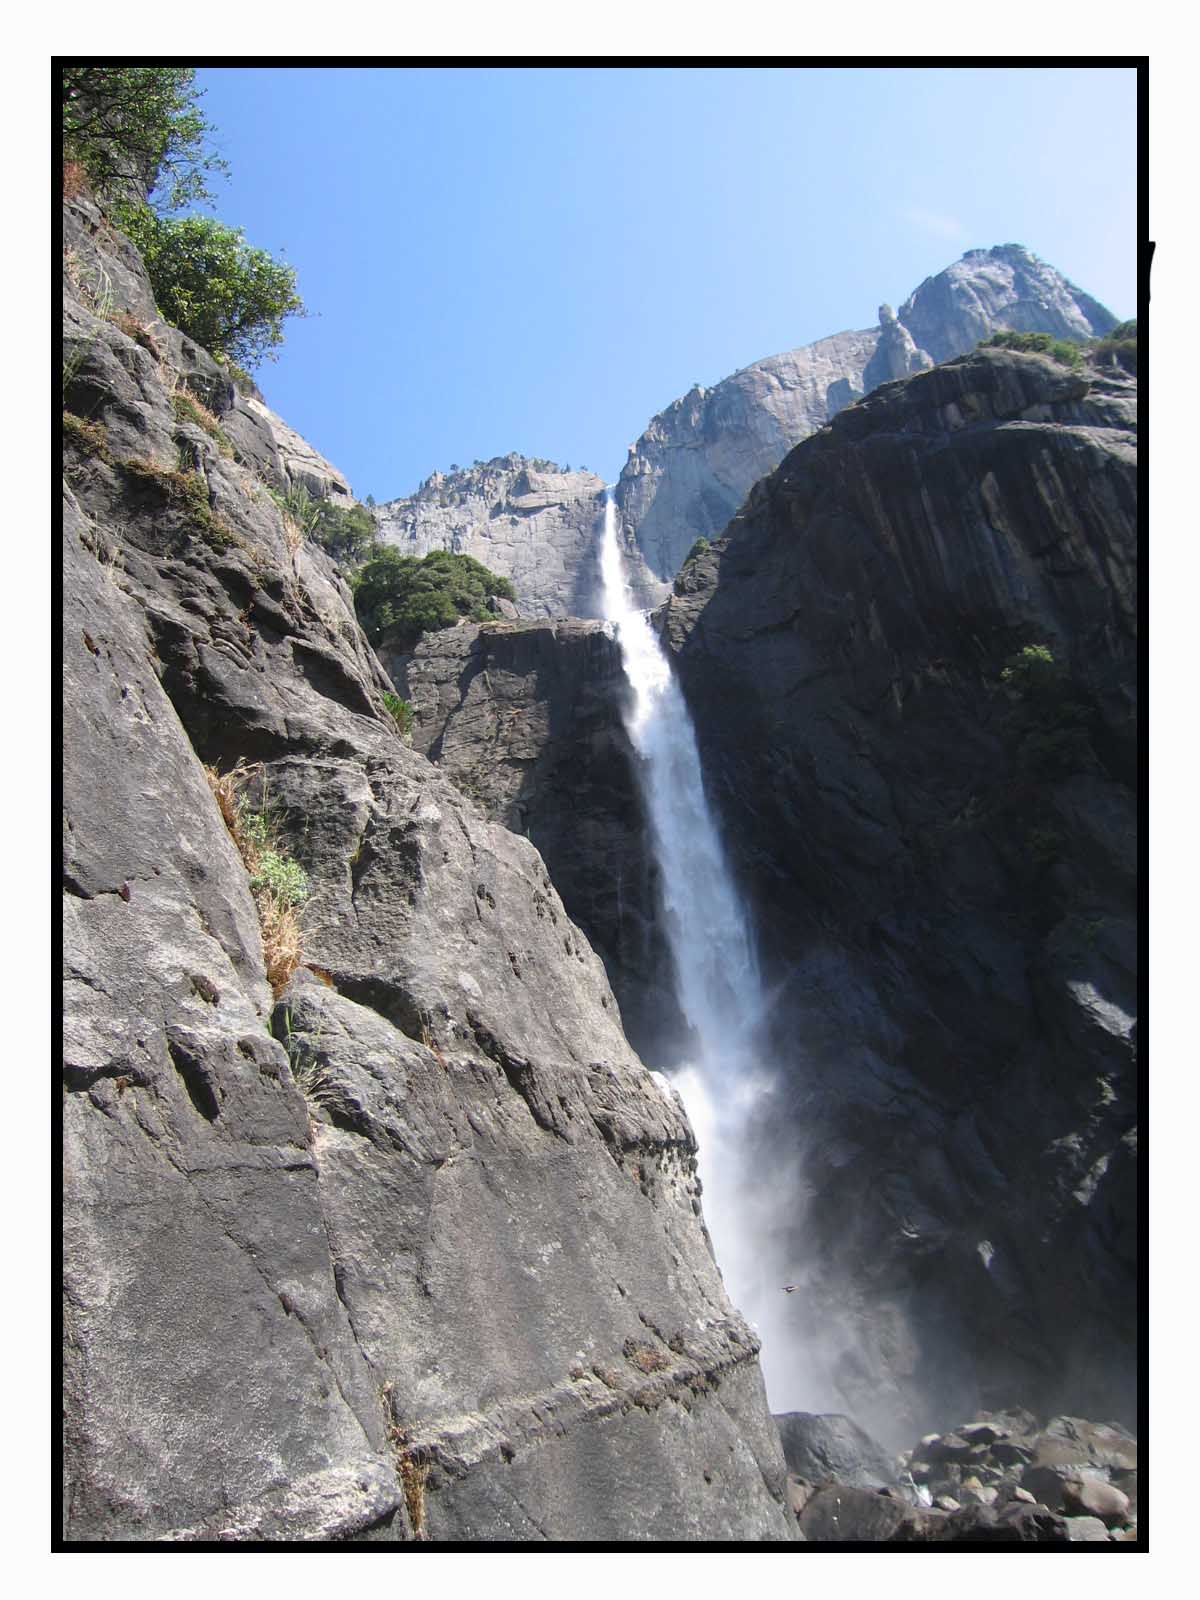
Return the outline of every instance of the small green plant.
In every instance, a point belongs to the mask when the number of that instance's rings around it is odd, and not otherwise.
[[[704,537],[699,537],[694,542],[684,559],[683,566],[688,565],[710,547],[710,541]]]
[[[378,529],[366,505],[356,503],[348,507],[335,504],[332,500],[313,497],[304,485],[295,484],[282,493],[272,489],[268,491],[301,536],[317,541],[335,559],[352,563],[358,561],[376,542]]]
[[[1061,672],[1049,647],[1041,644],[1032,644],[1024,647],[1009,659],[1000,673],[1001,682],[1024,695],[1035,692],[1058,682],[1061,677]]]
[[[385,704],[394,719],[401,734],[405,737],[411,733],[414,716],[414,709],[411,703],[388,691],[384,691],[382,697]]]

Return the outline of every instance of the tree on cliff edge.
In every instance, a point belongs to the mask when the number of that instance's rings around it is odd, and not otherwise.
[[[81,169],[110,216],[141,252],[160,312],[165,319],[219,359],[238,367],[255,367],[282,343],[284,319],[307,314],[296,285],[295,269],[250,245],[240,230],[201,215],[171,216],[185,207],[213,202],[206,176],[228,168],[207,146],[211,127],[199,110],[194,68],[66,66],[62,68],[60,95],[65,158]]]
[[[162,207],[173,212],[191,204],[212,202],[206,176],[227,171],[227,164],[207,147],[212,128],[199,109],[194,69],[66,65],[61,70],[60,87],[64,156],[82,167],[95,194],[102,198],[141,199],[158,190]]]

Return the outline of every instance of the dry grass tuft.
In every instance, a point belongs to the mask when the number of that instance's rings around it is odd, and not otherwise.
[[[244,796],[247,784],[262,771],[261,766],[247,768],[240,760],[232,770],[221,775],[214,766],[204,769],[221,814],[246,866],[261,926],[266,973],[276,998],[280,995],[303,960],[302,906],[307,894],[307,881],[298,865],[281,850],[267,807],[255,811]]]
[[[90,189],[85,168],[78,161],[64,160],[62,171],[62,199],[71,200],[82,194],[90,194]]]
[[[221,454],[228,459],[233,459],[235,454],[233,447],[218,418],[204,402],[186,388],[178,387],[178,379],[172,397],[173,409],[178,420],[196,424],[215,441]]]
[[[164,355],[147,327],[127,312],[121,311],[110,311],[105,318],[108,321],[150,354],[161,367],[164,362]]]
[[[388,1438],[395,1456],[397,1473],[403,1490],[410,1523],[415,1539],[422,1542],[426,1537],[426,1485],[431,1465],[419,1449],[410,1445],[407,1432],[397,1421],[392,1402],[393,1386],[390,1381],[383,1386],[381,1394],[384,1403]]]
[[[288,550],[294,556],[304,541],[305,536],[301,527],[290,514],[285,511],[281,511],[281,517],[285,541]]]

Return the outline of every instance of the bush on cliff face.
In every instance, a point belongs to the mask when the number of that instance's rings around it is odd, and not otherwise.
[[[377,535],[376,524],[365,504],[355,504],[347,508],[335,504],[329,500],[314,498],[303,485],[294,485],[284,494],[270,491],[279,506],[306,536],[316,541],[338,561],[358,562],[374,546]]]
[[[980,348],[1004,348],[1022,352],[1046,354],[1062,365],[1073,368],[1081,365],[1082,359],[1081,347],[1072,341],[1054,338],[1051,334],[1042,332],[1018,332],[1011,330],[1001,330],[980,343]]]
[[[115,207],[114,218],[142,254],[158,307],[164,318],[214,356],[245,366],[255,367],[283,341],[282,323],[287,317],[306,315],[296,287],[296,269],[274,259],[268,252],[248,245],[241,230],[205,217],[162,218],[147,205]]]
[[[512,582],[493,573],[474,558],[458,553],[436,550],[422,559],[402,555],[393,547],[387,547],[364,565],[354,582],[356,614],[369,639],[376,644],[389,630],[397,630],[402,649],[410,647],[422,633],[450,626],[465,618],[482,621],[494,615],[485,602],[491,597],[516,598]]]
[[[1117,325],[1110,333],[1090,346],[1089,353],[1092,360],[1101,365],[1118,366],[1135,375],[1138,369],[1138,328],[1137,319],[1131,319]]]
[[[1020,772],[1032,779],[1053,780],[1094,768],[1095,756],[1090,734],[1094,715],[1067,673],[1044,644],[1027,645],[1009,659],[1001,673],[1001,681],[1020,697],[1020,714],[1017,720],[1016,762]]]

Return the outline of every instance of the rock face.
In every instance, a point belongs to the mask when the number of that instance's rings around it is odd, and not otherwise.
[[[1042,331],[1063,339],[1082,341],[1108,333],[1118,321],[1113,314],[1019,244],[968,251],[958,262],[923,282],[900,308],[898,319],[916,344],[939,363],[972,350],[977,343],[1002,327],[1019,332]]]
[[[623,719],[627,687],[616,642],[603,624],[592,620],[465,625],[425,636],[410,656],[383,659],[413,710],[412,742],[498,822],[531,840],[540,851],[558,891],[621,991],[621,1016],[630,1039],[639,1045],[661,1037],[664,1024],[677,1015],[672,966],[660,915],[656,868],[646,849],[646,824]]]
[[[421,557],[436,549],[466,553],[514,583],[519,614],[529,617],[595,616],[599,609],[598,531],[603,511],[603,481],[587,471],[565,472],[549,462],[528,460],[514,453],[464,471],[432,474],[412,497],[394,500],[374,510],[381,540],[407,554]]]
[[[65,406],[84,421],[102,413],[116,452],[175,468],[179,451],[170,433],[178,419],[177,408],[162,408],[150,375],[167,376],[178,394],[199,399],[219,420],[226,449],[252,468],[261,483],[279,491],[302,486],[315,496],[343,503],[353,498],[343,476],[262,402],[257,392],[242,394],[225,367],[160,317],[136,250],[84,195],[63,205],[64,272],[63,386]]]
[[[235,393],[216,364],[156,319],[137,256],[84,204],[68,211],[78,254],[68,279],[64,505],[65,1353],[65,1540],[415,1539],[795,1539],[781,1450],[765,1404],[754,1336],[724,1295],[700,1216],[694,1140],[679,1103],[629,1049],[602,965],[570,920],[533,844],[493,823],[402,739],[381,697],[391,686],[356,625],[347,588],[324,555],[290,535],[266,489],[315,461]],[[202,763],[227,772],[241,760],[247,798],[307,877],[301,964],[272,991],[250,877],[209,788]],[[177,386],[205,398],[225,440],[172,402]],[[79,286],[105,272],[107,304]]]
[[[773,1042],[783,1082],[760,1138],[762,1164],[799,1154],[807,1191],[790,1199],[803,1336],[825,1355],[848,1410],[875,1433],[892,1438],[985,1403],[1135,1417],[1136,1230],[1136,383],[1122,374],[1062,368],[1044,357],[987,351],[883,387],[802,445],[753,494],[726,537],[687,566],[664,615],[733,857],[755,907],[778,1006]]]
[[[1003,328],[1046,331],[1060,337],[1082,340],[1108,332],[1117,318],[1022,246],[1008,245],[974,251],[921,285],[896,313],[883,305],[878,328],[840,334],[755,363],[708,389],[696,388],[655,417],[630,452],[615,493],[619,509],[656,578],[672,580],[696,538],[720,535],[755,483],[775,468],[787,452],[867,391],[973,349],[980,340]]]

